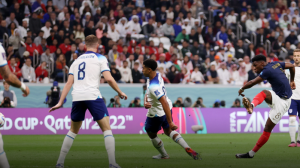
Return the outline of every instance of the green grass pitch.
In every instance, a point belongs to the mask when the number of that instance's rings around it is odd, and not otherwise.
[[[178,144],[174,143],[171,139],[164,135],[158,135],[163,141],[166,150],[170,156],[170,160],[153,160],[152,156],[158,154],[147,135],[114,135],[116,143],[116,159],[118,164],[123,168],[217,168],[263,168],[267,167],[278,168],[288,167],[286,168],[300,167],[300,148],[287,148],[290,141],[288,133],[277,134],[273,133],[266,145],[259,151],[253,159],[248,160],[236,159],[234,154],[248,152],[254,145],[261,134],[224,134],[190,135],[182,135],[188,144],[195,150],[201,153],[202,161],[196,161],[189,157],[185,152]],[[30,135],[13,136],[4,135],[3,137],[5,150],[9,161],[12,168],[33,167],[55,167],[56,161],[59,155],[61,146],[65,135]],[[108,162],[107,154],[105,149],[103,135],[78,135],[75,140],[71,149],[66,159],[65,164],[65,168],[78,168],[91,167],[108,168]]]

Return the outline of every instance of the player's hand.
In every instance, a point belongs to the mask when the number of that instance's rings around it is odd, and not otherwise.
[[[296,89],[296,86],[294,81],[289,83],[291,84],[290,85],[292,90]]]
[[[240,95],[244,97],[246,95],[242,94],[244,91],[245,90],[241,89],[238,91],[239,95],[240,97]]]
[[[63,104],[59,103],[53,107],[49,110],[49,113],[60,108],[62,105]]]
[[[144,103],[145,110],[146,109],[152,108],[151,107],[152,105],[148,102]]]
[[[30,91],[28,86],[27,85],[25,90],[22,90],[23,93],[23,97],[27,97],[29,95]]]
[[[122,99],[127,100],[127,95],[124,93],[122,92],[117,95]]]
[[[171,123],[169,123],[169,125],[172,131],[173,130],[177,130],[178,129],[178,125],[177,127],[173,122]]]

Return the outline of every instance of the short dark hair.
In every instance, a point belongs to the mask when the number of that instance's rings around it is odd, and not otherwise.
[[[154,72],[157,68],[157,62],[156,61],[151,59],[148,59],[146,60],[142,63],[146,66],[144,67],[151,68]]]
[[[252,62],[258,61],[262,61],[266,62],[266,56],[262,55],[259,55],[255,56],[253,59],[252,57]]]

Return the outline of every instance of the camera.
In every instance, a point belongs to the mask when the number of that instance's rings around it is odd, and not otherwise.
[[[2,107],[11,107],[10,98],[9,97],[5,97],[3,102]]]
[[[113,99],[112,97],[110,100],[110,103],[114,103],[115,101],[114,97]]]

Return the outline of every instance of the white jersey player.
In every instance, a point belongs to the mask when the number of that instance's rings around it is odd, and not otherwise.
[[[154,147],[158,150],[160,154],[152,157],[155,159],[169,159],[169,156],[164,148],[162,140],[157,136],[157,132],[163,128],[165,134],[170,137],[177,143],[182,146],[189,155],[194,159],[199,159],[199,154],[190,148],[188,145],[178,132],[175,131],[178,127],[173,123],[172,118],[172,103],[168,97],[164,86],[164,82],[160,74],[156,72],[157,64],[155,60],[149,59],[143,62],[143,73],[145,77],[150,77],[147,81],[147,91],[145,97],[144,105],[146,109],[148,109],[146,122],[145,123],[145,129],[152,142]]]
[[[65,158],[68,152],[72,145],[73,141],[78,133],[81,126],[82,122],[85,118],[85,113],[87,109],[89,110],[94,119],[100,126],[104,136],[106,149],[108,154],[110,168],[119,168],[120,166],[116,163],[115,158],[115,141],[110,127],[109,120],[109,115],[105,104],[100,93],[99,88],[99,84],[102,74],[108,83],[118,94],[122,98],[128,99],[127,97],[119,88],[113,77],[111,75],[107,60],[103,55],[96,53],[99,45],[97,37],[93,35],[86,36],[85,42],[88,51],[76,59],[70,68],[68,81],[65,86],[62,92],[59,103],[57,105],[50,109],[50,112],[55,110],[61,107],[70,89],[73,84],[73,89],[72,94],[73,100],[71,116],[71,128],[65,138],[62,146],[60,155],[56,165],[57,168],[63,168],[64,164]]]
[[[30,93],[29,89],[24,83],[19,81],[17,77],[12,73],[11,72],[7,64],[6,55],[6,53],[2,45],[0,45],[0,73],[3,78],[6,82],[14,87],[20,88],[24,94],[22,95],[25,97]],[[5,154],[3,146],[3,142],[1,132],[0,135],[0,167],[7,168],[9,168],[9,164]]]
[[[296,89],[291,91],[293,91],[291,103],[290,107],[288,111],[289,117],[289,132],[291,139],[291,143],[287,146],[292,147],[300,147],[300,132],[299,134],[300,128],[300,124],[298,127],[298,137],[296,142],[297,123],[297,114],[300,119],[300,49],[296,49],[295,51],[294,49],[293,57],[295,68],[295,74],[294,81],[296,85]],[[286,75],[289,79],[290,75],[289,71],[286,71]]]

